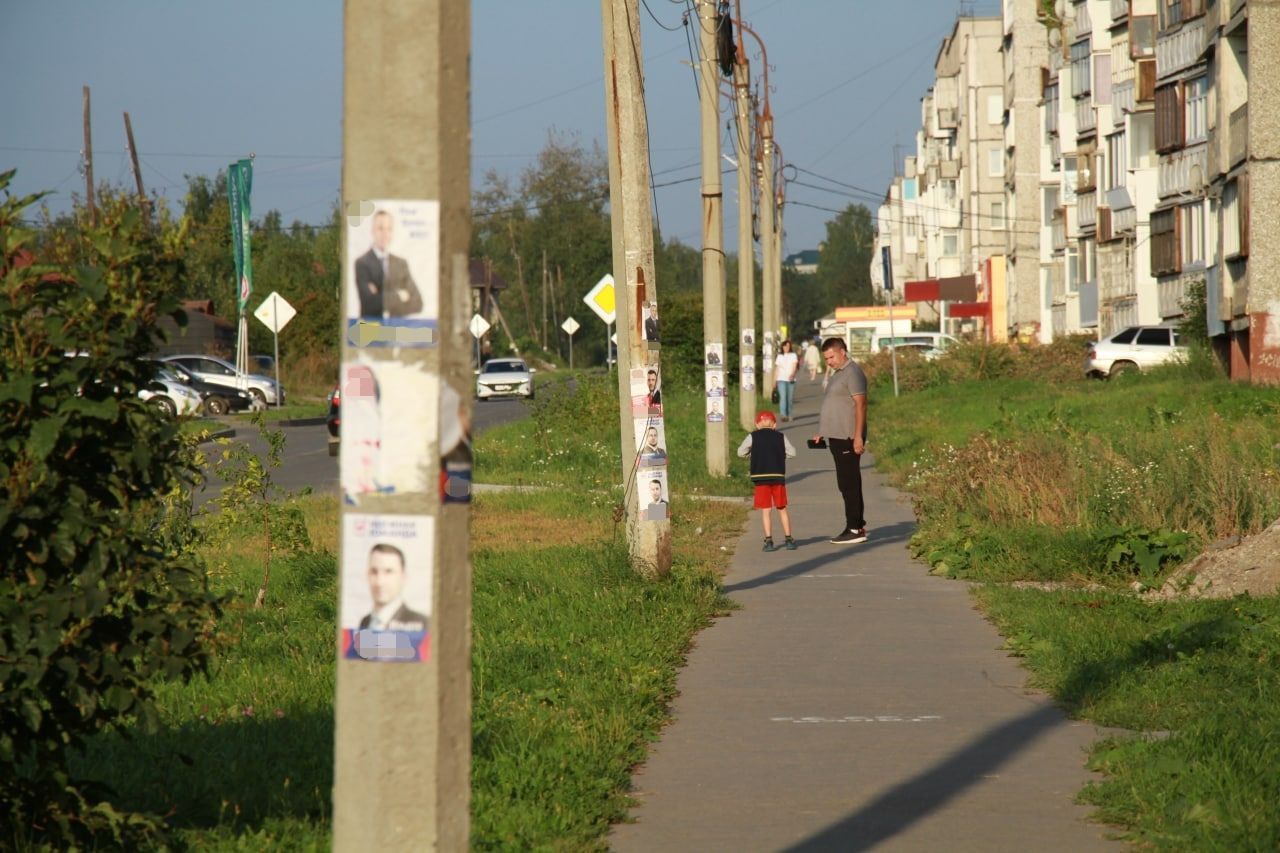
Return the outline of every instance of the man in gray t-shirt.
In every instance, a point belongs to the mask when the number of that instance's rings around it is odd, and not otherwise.
[[[819,431],[814,440],[826,438],[835,463],[837,484],[843,499],[845,512],[845,529],[830,540],[834,544],[854,544],[866,541],[867,537],[860,469],[860,458],[865,449],[867,430],[867,381],[862,369],[849,357],[844,339],[832,337],[822,343],[822,354],[831,372],[819,416]]]

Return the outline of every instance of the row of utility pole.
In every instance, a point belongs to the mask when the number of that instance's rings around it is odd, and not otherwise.
[[[94,183],[91,123],[91,102],[90,87],[86,84],[82,89],[83,159],[83,168],[85,180],[85,201],[91,224],[96,221],[96,200]],[[123,115],[126,134],[127,145],[136,186],[139,205],[144,224],[149,222],[149,202],[146,196],[138,159],[130,116],[127,111]]]
[[[333,829],[334,850],[466,849],[469,834],[470,696],[470,621],[469,506],[445,486],[422,491],[368,494],[342,506]],[[354,343],[348,328],[381,327],[379,317],[367,318],[355,302],[356,286],[343,287],[343,377],[378,377],[376,395],[353,385],[343,396],[372,396],[371,406],[406,400],[424,400],[397,429],[428,437],[412,461],[429,483],[444,482],[447,425],[469,419],[471,378],[466,334],[469,306],[469,0],[399,3],[388,0],[346,0],[343,55],[377,58],[377,62],[345,61],[342,194],[347,224],[343,231],[344,280],[367,245],[367,222],[382,205],[414,218],[431,260],[420,283],[433,336],[425,344],[366,349]],[[662,436],[661,374],[647,126],[640,40],[640,0],[601,0],[621,429],[623,501],[618,520],[625,520],[631,561],[636,570],[652,578],[669,574],[672,558],[666,446],[649,446],[650,429]],[[711,474],[728,474],[727,399],[713,392],[710,374],[736,369],[744,379],[740,412],[744,428],[754,426],[755,392],[770,395],[779,328],[781,220],[767,79],[763,87],[763,112],[753,120],[740,8],[732,61],[738,164],[740,361],[730,365],[726,323],[716,39],[731,18],[715,0],[697,0],[701,50],[703,251],[707,461]],[[764,315],[756,328],[751,173],[757,181]],[[390,620],[378,609],[360,618],[385,590],[386,576],[404,584],[405,605]],[[344,438],[340,471],[361,463],[360,451]],[[756,371],[757,342],[763,359]]]

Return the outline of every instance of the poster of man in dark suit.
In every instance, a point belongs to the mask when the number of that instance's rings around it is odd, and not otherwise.
[[[406,580],[405,556],[401,549],[391,544],[381,543],[374,545],[370,551],[368,561],[368,582],[374,609],[359,622],[359,630],[424,632],[428,630],[428,617],[410,608],[404,601],[404,592]]]
[[[380,319],[384,317],[402,317],[423,312],[423,300],[411,273],[407,260],[389,251],[394,229],[393,217],[387,210],[378,210],[373,214],[372,229],[372,247],[357,258],[354,265],[360,315],[364,319]]]

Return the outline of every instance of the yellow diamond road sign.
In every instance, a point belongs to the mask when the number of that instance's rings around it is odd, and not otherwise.
[[[606,273],[584,298],[584,302],[607,324],[613,324],[616,320],[615,286],[613,276]]]

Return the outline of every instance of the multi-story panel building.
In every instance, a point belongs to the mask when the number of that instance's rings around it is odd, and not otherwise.
[[[1206,156],[1209,179],[1205,271],[1205,307],[1211,339],[1233,378],[1280,384],[1280,230],[1251,224],[1273,222],[1280,213],[1280,53],[1273,48],[1280,36],[1280,8],[1273,3],[1242,0],[1206,0],[1200,9],[1198,3],[1185,3],[1181,13],[1205,12],[1200,18],[1202,33],[1199,59],[1206,67],[1208,143]],[[1181,32],[1171,20],[1168,33]]]
[[[1041,102],[1044,86],[1041,70],[1047,63],[1048,45],[1045,28],[1036,13],[1037,4],[1018,0],[1004,0],[1002,7],[1003,40],[1001,50],[1004,77],[1005,205],[1011,225],[1005,232],[1005,240],[1008,323],[1011,330],[1025,336],[1040,330],[1043,334],[1040,230],[1033,225],[1041,218],[1041,196],[1040,192],[1042,131]]]
[[[1151,274],[1150,253],[1145,248],[1149,240],[1150,226],[1147,214],[1156,204],[1157,177],[1154,144],[1154,111],[1156,0],[1110,0],[1111,90],[1111,126],[1099,129],[1099,147],[1103,154],[1099,177],[1101,189],[1097,234],[1099,279],[1099,335],[1105,336],[1131,325],[1156,323],[1160,320],[1155,279]]]

